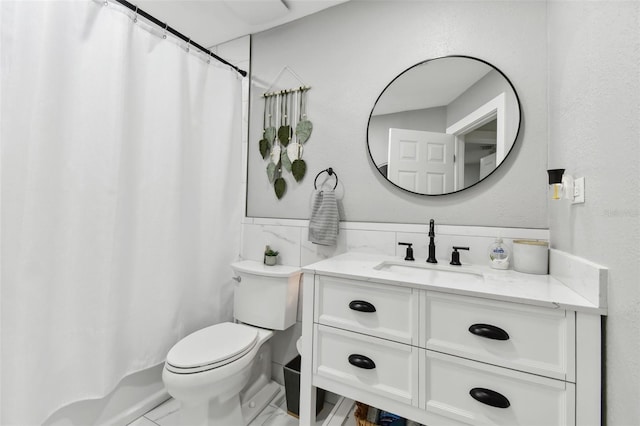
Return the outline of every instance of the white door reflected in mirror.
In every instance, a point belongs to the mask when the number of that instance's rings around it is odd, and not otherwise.
[[[454,151],[455,137],[449,134],[414,130],[389,128],[388,179],[397,185],[417,193],[441,194],[454,191]]]

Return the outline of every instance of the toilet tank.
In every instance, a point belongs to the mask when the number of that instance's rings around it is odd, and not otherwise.
[[[248,260],[231,263],[236,277],[239,277],[239,282],[236,282],[234,293],[234,317],[244,323],[264,328],[276,330],[283,330],[288,328],[296,322],[299,284],[301,272],[300,268],[282,265],[267,266],[260,262]]]

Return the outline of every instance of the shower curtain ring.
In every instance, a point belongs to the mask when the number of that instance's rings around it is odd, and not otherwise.
[[[138,17],[137,18],[138,10],[138,6],[136,6],[134,13],[134,17],[133,22],[136,23],[137,23]]]
[[[189,38],[187,42],[186,48],[186,52],[189,52],[190,50],[191,39]]]
[[[169,24],[165,23],[164,30],[163,39],[166,39],[167,37],[166,31],[167,32],[168,25]]]

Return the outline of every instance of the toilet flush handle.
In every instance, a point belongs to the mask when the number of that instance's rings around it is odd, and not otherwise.
[[[232,277],[232,279],[239,283],[241,282],[241,276],[236,276]]]

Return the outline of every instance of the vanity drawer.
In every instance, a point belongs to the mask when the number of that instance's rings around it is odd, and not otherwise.
[[[417,344],[418,338],[418,310],[419,302],[418,291],[410,288],[386,285],[354,280],[348,280],[331,277],[322,276],[318,278],[315,297],[316,303],[314,314],[314,322],[366,334],[407,344]]]
[[[559,309],[550,309],[511,303],[428,291],[423,294],[423,315],[419,322],[424,325],[420,338],[420,346],[424,348],[562,380],[575,381],[575,314]]]
[[[575,384],[506,369],[431,351],[421,349],[421,365],[426,365],[421,389],[426,389],[420,401],[421,407],[431,413],[440,415],[464,423],[476,425],[532,426],[575,425]]]
[[[418,371],[419,349],[415,347],[316,324],[314,328],[314,342],[313,373],[318,376],[348,385],[354,388],[376,394],[386,398],[411,405],[418,406]]]

